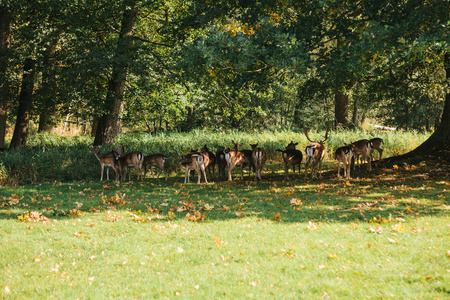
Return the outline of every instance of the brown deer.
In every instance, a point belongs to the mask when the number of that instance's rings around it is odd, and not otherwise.
[[[245,157],[245,161],[244,166],[248,165],[249,167],[249,178],[251,175],[251,171],[255,172],[256,174],[255,166],[253,160],[252,153],[253,155],[253,150],[256,148],[257,144],[250,144],[252,150],[240,150],[242,151],[239,151],[243,153]],[[234,141],[231,142],[234,144]],[[242,143],[241,145],[238,146],[242,146]],[[235,150],[237,150],[236,148]]]
[[[206,144],[205,144],[203,148],[202,147],[201,152],[203,155],[207,155],[209,159],[209,163],[206,167],[208,171],[208,173],[211,177],[212,178],[214,174],[216,162],[216,155],[210,151]],[[212,173],[212,175],[210,174]],[[212,169],[212,172],[211,171]]]
[[[318,166],[319,177],[321,177],[321,165],[324,157],[326,153],[326,150],[324,146],[325,141],[328,139],[328,135],[330,124],[328,124],[324,139],[318,142],[313,142],[308,136],[308,128],[304,127],[303,130],[306,137],[310,142],[307,146],[305,150],[306,155],[305,168],[305,179],[307,179],[307,174],[309,165],[311,164],[311,173],[313,178],[317,176],[316,166]]]
[[[350,179],[351,161],[352,161],[354,144],[345,144],[345,146],[340,147],[336,149],[334,156],[334,157],[338,162],[338,169],[337,178],[340,178],[340,164],[342,161],[344,170],[344,175],[346,179]]]
[[[179,161],[181,165],[185,171],[185,178],[184,183],[189,183],[190,179],[190,169],[195,170],[198,174],[198,182],[196,182],[200,185],[202,174],[205,180],[205,183],[209,183],[207,181],[205,170],[205,163],[206,165],[210,162],[206,160],[210,159],[206,156],[205,156],[198,152],[191,152],[187,154],[180,157],[179,156]]]
[[[261,174],[262,168],[267,159],[267,157],[266,153],[264,149],[260,147],[257,147],[258,143],[256,144],[250,144],[252,147],[252,159],[255,169],[255,177],[257,180],[261,180]]]
[[[225,158],[225,147],[221,146],[219,146],[217,150],[215,155],[216,157],[216,162],[218,166],[219,178],[223,180],[227,177],[226,176],[225,171],[227,166],[227,162]]]
[[[363,160],[367,161],[368,165],[367,166],[367,170],[371,171],[371,153],[373,152],[373,148],[372,144],[369,140],[365,139],[351,143],[353,144],[354,160],[354,169],[355,171],[355,166],[357,162],[358,159],[359,161],[359,165],[361,165],[361,161],[360,157],[361,155]]]
[[[379,158],[380,162],[382,159],[383,149],[381,147],[382,142],[383,144],[383,139],[379,138],[374,138],[370,139],[370,143],[371,142],[373,147],[372,150],[371,156],[371,160],[373,160],[373,152],[375,148],[379,154]]]
[[[134,167],[136,169],[137,173],[137,178],[138,180],[142,178],[142,166],[144,158],[144,156],[141,151],[136,151],[129,153],[125,154],[124,147],[125,147],[123,144],[119,146],[117,150],[121,156],[119,159],[121,160],[121,164],[122,180],[125,180],[126,178],[127,169],[130,167]],[[131,173],[129,173],[129,180],[131,180]]]
[[[233,141],[232,142],[235,148],[232,151],[228,148],[224,150],[225,154],[225,158],[227,162],[228,170],[228,181],[232,181],[232,177],[231,173],[234,168],[238,165],[242,166],[241,167],[241,179],[243,179],[243,167],[244,163],[250,163],[242,151],[238,151],[239,146],[243,145],[242,144],[238,144]]]
[[[158,179],[162,172],[163,174],[164,172],[165,179],[167,182],[167,173],[164,167],[164,162],[169,158],[161,154],[151,154],[153,155],[149,155],[145,156],[142,165],[144,172],[143,178],[145,179],[146,178],[147,170],[149,169],[151,173],[152,178],[154,178],[154,175],[152,167],[155,166],[159,168],[159,172],[157,176]]]
[[[289,169],[292,165],[293,169],[293,173],[295,176],[295,165],[298,165],[299,170],[299,174],[300,176],[301,165],[301,161],[302,163],[303,156],[301,151],[295,149],[297,144],[299,143],[293,143],[293,141],[292,140],[284,150],[277,149],[277,151],[282,152],[282,157],[284,162],[285,170],[285,180],[289,180],[289,175],[288,177]]]
[[[120,155],[118,151],[120,149],[117,149],[108,153],[104,154],[100,154],[99,151],[101,147],[102,146],[90,146],[91,149],[94,154],[99,161],[101,166],[101,182],[103,179],[103,175],[105,166],[108,169],[106,170],[107,176],[107,180],[109,180],[109,169],[112,167],[116,174],[116,180],[118,180],[119,179],[120,171],[119,165],[117,160]]]

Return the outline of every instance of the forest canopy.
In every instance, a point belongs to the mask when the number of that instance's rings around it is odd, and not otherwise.
[[[351,1],[345,0],[323,1],[204,1],[96,0],[92,1],[36,0],[0,0],[0,148],[5,148],[6,133],[12,133],[11,147],[25,146],[30,120],[39,125],[39,131],[51,131],[54,127],[69,122],[86,124],[95,138],[95,144],[111,143],[123,129],[152,131],[165,130],[187,131],[199,127],[248,129],[277,128],[323,127],[330,121],[338,128],[358,127],[366,120],[385,126],[426,131],[441,129],[444,145],[450,141],[448,92],[450,75],[449,52],[450,1]]]

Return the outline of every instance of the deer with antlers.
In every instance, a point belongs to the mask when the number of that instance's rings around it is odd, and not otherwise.
[[[121,156],[122,157],[119,157],[121,168],[122,180],[126,180],[126,174],[129,167],[133,167],[136,169],[137,173],[137,178],[138,180],[142,178],[142,165],[144,160],[144,156],[141,151],[136,151],[125,154],[124,143],[117,148],[117,150]],[[131,173],[129,173],[129,180],[131,180]]]
[[[305,166],[305,179],[307,179],[308,168],[311,164],[311,173],[313,178],[317,178],[317,172],[316,167],[318,167],[319,178],[321,175],[321,167],[323,159],[326,153],[326,150],[324,146],[325,141],[328,139],[328,135],[330,124],[329,122],[327,128],[323,141],[316,142],[312,141],[308,136],[308,128],[306,127],[303,128],[304,133],[310,144],[308,144],[305,150],[306,155]]]
[[[158,172],[157,179],[162,174],[160,173],[164,173],[165,179],[167,182],[167,173],[164,167],[164,162],[169,158],[162,154],[152,154],[144,157],[144,159],[142,165],[144,172],[143,178],[145,179],[146,178],[147,170],[150,170],[152,178],[154,178],[154,175],[152,167],[155,166],[159,169],[159,174]]]
[[[293,173],[295,176],[295,166],[298,165],[299,170],[299,174],[300,176],[301,165],[301,161],[302,163],[303,156],[301,151],[296,149],[297,144],[299,143],[293,143],[293,141],[292,141],[286,146],[285,150],[284,150],[277,149],[277,151],[282,152],[282,157],[284,162],[285,170],[285,180],[289,180],[289,169],[292,165],[293,169]]]
[[[338,169],[337,178],[340,178],[340,166],[341,162],[343,163],[344,173],[344,175],[346,179],[350,179],[350,175],[351,163],[353,155],[353,151],[354,145],[352,144],[345,144],[345,146],[340,147],[336,149],[334,156],[334,157],[338,162]]]
[[[357,160],[359,160],[359,166],[361,166],[361,160],[360,156],[361,156],[363,161],[367,161],[367,170],[370,171],[371,169],[371,155],[373,151],[373,146],[370,140],[364,139],[351,143],[353,144],[354,160],[354,171],[356,166]]]
[[[101,182],[103,179],[104,169],[106,166],[107,170],[106,169],[107,176],[107,180],[109,180],[109,169],[112,167],[116,174],[116,180],[118,180],[120,175],[120,169],[118,161],[118,159],[120,155],[117,148],[116,150],[105,154],[101,154],[99,153],[101,146],[90,146],[91,149],[94,154],[99,161],[101,166]]]
[[[181,165],[185,171],[185,178],[184,183],[189,183],[190,175],[190,169],[195,170],[198,174],[198,184],[200,184],[202,176],[203,175],[206,184],[207,182],[208,184],[205,169],[209,162],[209,157],[199,152],[191,152],[178,158]]]
[[[252,151],[252,159],[255,169],[255,177],[257,180],[261,180],[261,174],[262,168],[267,159],[267,157],[266,153],[264,149],[260,147],[257,147],[258,143],[256,144],[250,144],[253,150]]]

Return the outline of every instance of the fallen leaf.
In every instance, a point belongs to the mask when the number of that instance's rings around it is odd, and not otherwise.
[[[278,213],[271,219],[274,221],[279,221],[281,217],[280,213]]]
[[[309,222],[308,226],[304,229],[309,230],[313,230],[317,229],[317,227],[314,222],[310,221]]]
[[[382,229],[381,225],[379,225],[375,228],[371,228],[373,227],[368,228],[370,229],[370,232],[380,234],[383,232],[383,227]]]

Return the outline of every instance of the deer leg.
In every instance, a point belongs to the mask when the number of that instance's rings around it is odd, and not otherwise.
[[[201,169],[205,180],[206,185],[208,183],[206,175],[206,172],[204,167],[203,165]]]
[[[228,168],[228,181],[232,181],[232,177],[231,172],[234,167],[234,165],[229,165]]]
[[[309,161],[308,159],[305,163],[305,181],[307,178],[307,172],[309,165]]]

